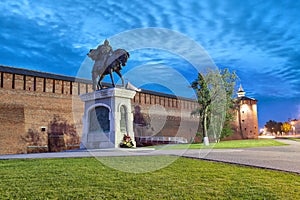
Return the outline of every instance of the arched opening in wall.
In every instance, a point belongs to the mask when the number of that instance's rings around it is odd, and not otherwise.
[[[127,110],[125,106],[123,104],[120,108],[120,116],[121,114],[120,123],[120,131],[125,134],[126,132],[127,134]]]
[[[100,132],[98,133],[109,132],[110,130],[110,126],[109,109],[106,107],[102,106],[98,106],[94,108],[89,112],[89,131],[92,132]]]

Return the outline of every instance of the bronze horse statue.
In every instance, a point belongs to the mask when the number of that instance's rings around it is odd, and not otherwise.
[[[112,73],[116,72],[121,79],[122,81],[122,87],[124,87],[124,80],[121,73],[122,66],[126,66],[126,63],[130,55],[129,54],[126,50],[122,49],[118,49],[112,52],[112,54],[107,57],[106,61],[101,60],[99,59],[103,59],[100,54],[98,57],[99,53],[98,51],[97,53],[97,49],[91,49],[89,53],[87,55],[93,60],[95,60],[95,64],[94,64],[92,72],[93,90],[100,89],[98,88],[103,89],[101,82],[105,76],[109,74],[112,82],[113,87],[115,87],[115,85]],[[97,79],[99,75],[99,79],[97,83],[97,80]]]

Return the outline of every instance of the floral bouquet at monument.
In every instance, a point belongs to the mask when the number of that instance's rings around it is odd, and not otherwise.
[[[134,147],[134,145],[130,136],[125,134],[124,133],[123,139],[120,145],[121,148],[129,148]]]

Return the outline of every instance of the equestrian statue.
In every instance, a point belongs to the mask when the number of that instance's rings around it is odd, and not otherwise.
[[[108,40],[105,40],[103,44],[98,46],[96,49],[91,49],[89,53],[86,55],[96,62],[94,63],[92,73],[93,90],[100,89],[98,88],[103,89],[101,82],[105,76],[109,74],[112,82],[112,86],[115,87],[115,85],[112,73],[116,72],[121,79],[122,81],[122,87],[124,87],[124,80],[121,73],[122,66],[126,66],[126,63],[129,57],[129,53],[126,50],[122,49],[118,49],[114,51],[110,45]],[[99,78],[98,83],[97,80],[98,76]]]

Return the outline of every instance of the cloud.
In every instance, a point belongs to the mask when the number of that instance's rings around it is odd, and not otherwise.
[[[151,27],[167,28],[180,33],[199,44],[218,65],[225,66],[237,71],[244,87],[249,89],[248,95],[267,98],[298,97],[300,93],[300,34],[299,14],[300,6],[300,1],[268,1],[252,0],[242,2],[238,0],[224,1],[199,1],[195,0],[181,1],[164,0],[156,1],[115,1],[111,0],[103,1],[93,0],[89,1],[71,0],[57,1],[35,0],[21,0],[17,1],[3,0],[0,3],[0,22],[1,26],[0,39],[0,64],[26,68],[66,75],[76,75],[89,49],[95,47],[105,39],[128,30]],[[173,58],[165,54],[136,52],[130,59],[127,70],[142,64],[162,64],[173,68],[183,74],[188,81],[194,79],[196,73],[191,73],[190,66],[185,59]],[[180,40],[171,40],[165,35],[159,42],[167,46],[174,46],[180,52],[189,52],[191,48],[180,46]],[[145,35],[136,35],[119,45],[128,44],[136,38],[150,38],[151,34]],[[155,36],[159,36],[159,32],[152,32]]]

